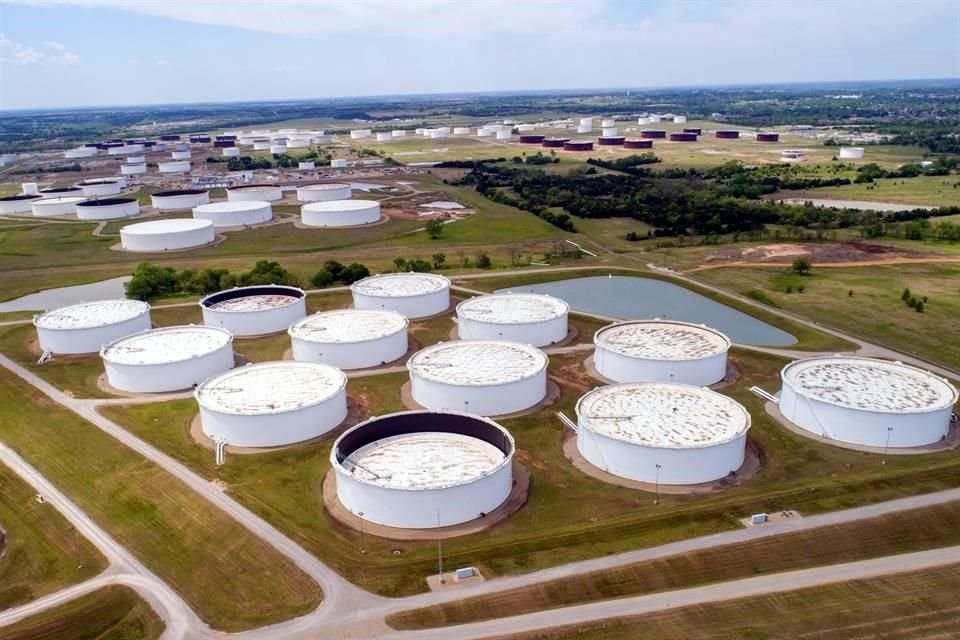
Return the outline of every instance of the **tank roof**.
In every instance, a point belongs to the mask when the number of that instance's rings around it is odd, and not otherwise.
[[[228,371],[207,380],[196,388],[195,397],[204,408],[221,413],[237,415],[262,415],[288,412],[319,404],[333,397],[346,387],[347,378],[343,372],[332,366],[317,363],[289,361],[277,361],[249,365]]]
[[[291,336],[308,341],[320,343],[351,343],[373,340],[405,330],[410,322],[405,317],[397,312],[382,310],[341,309],[317,313],[297,321],[287,330]]]
[[[42,206],[58,204],[75,204],[87,201],[85,197],[79,197],[69,196],[67,197],[60,197],[44,198],[32,201],[32,206]]]
[[[448,279],[439,275],[423,273],[387,273],[368,277],[354,283],[351,288],[354,292],[375,297],[395,298],[423,295],[450,288],[450,283]]]
[[[685,448],[708,447],[728,442],[746,433],[750,425],[750,415],[740,404],[728,397],[704,388],[688,385],[650,382],[609,385],[593,390],[579,400],[576,407],[581,429],[587,428],[599,434],[637,445],[666,448]]]
[[[131,233],[145,235],[161,234],[195,230],[213,226],[212,221],[200,219],[186,218],[173,218],[168,219],[144,222],[128,225],[121,228],[121,233]]]
[[[196,325],[186,325],[154,329],[124,337],[104,347],[101,351],[101,356],[112,363],[131,365],[146,365],[163,364],[184,361],[211,353],[231,343],[233,339],[231,332],[219,328]]]
[[[466,435],[441,432],[419,432],[388,437],[368,444],[353,452],[341,464],[346,471],[358,479],[375,486],[399,489],[437,489],[463,484],[488,475],[502,465],[506,457],[500,449],[483,440]]]
[[[600,329],[594,336],[594,343],[611,351],[630,357],[652,360],[695,360],[726,352],[731,346],[730,340],[723,334],[706,326],[676,321],[662,320],[647,320],[618,323]]]
[[[204,204],[201,204],[193,208],[193,211],[199,213],[228,213],[260,210],[271,207],[269,202],[242,200],[240,201],[223,201]]]
[[[898,362],[849,356],[827,356],[796,361],[783,368],[782,373],[783,382],[792,386],[799,394],[827,403],[854,409],[884,413],[919,413],[938,410],[954,405],[958,398],[957,389],[946,380],[924,370]]]
[[[475,297],[461,302],[457,307],[457,316],[471,320],[493,324],[528,324],[550,320],[567,314],[570,306],[561,299],[546,295],[522,293],[503,293]]]
[[[326,190],[351,189],[351,185],[348,183],[318,183],[316,184],[311,184],[298,187],[298,189],[319,191]]]
[[[118,299],[87,302],[67,306],[52,310],[34,317],[34,324],[39,328],[60,330],[83,329],[98,327],[119,323],[139,316],[149,311],[151,305],[137,300],[130,300]]]
[[[532,377],[547,367],[549,358],[541,351],[531,346],[507,341],[461,341],[457,340],[430,346],[414,354],[408,362],[407,366],[411,373],[443,384],[463,386],[491,386],[514,382]]]

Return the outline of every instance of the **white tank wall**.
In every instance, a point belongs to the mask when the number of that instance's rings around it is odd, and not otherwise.
[[[231,342],[212,352],[198,356],[188,360],[178,362],[148,365],[135,365],[114,363],[104,360],[104,366],[109,384],[114,387],[123,391],[142,393],[153,393],[177,391],[190,388],[217,374],[233,368],[234,364],[233,346]]]
[[[139,316],[109,325],[79,329],[57,329],[36,327],[39,342],[42,349],[57,354],[69,354],[98,353],[102,347],[123,337],[151,329],[151,321],[149,309]]]
[[[334,201],[352,198],[352,188],[347,184],[342,187],[333,189],[312,189],[305,187],[297,188],[297,200],[304,202],[311,202]]]
[[[76,216],[82,220],[104,220],[117,219],[136,216],[141,212],[138,200],[133,200],[132,202],[128,202],[92,207],[94,206],[75,206]]]
[[[171,152],[171,160],[190,160],[192,155],[191,151],[187,150],[176,150]]]
[[[685,116],[674,116],[673,121],[676,124],[682,124],[687,122],[687,117]]]
[[[395,311],[410,319],[415,319],[439,314],[444,312],[450,307],[450,295],[449,286],[423,295],[401,297],[376,297],[352,291],[353,305],[356,309],[391,310]]]
[[[616,126],[616,122],[615,119],[602,119],[601,122],[601,128],[608,128]]]
[[[314,161],[299,161],[298,164],[298,170],[312,170],[316,168]]]
[[[255,201],[270,202],[279,200],[283,197],[281,188],[278,186],[255,190],[227,189],[227,201]]]
[[[889,426],[894,428],[889,433],[889,447],[913,447],[936,443],[948,433],[952,407],[948,406],[936,411],[921,413],[892,413],[876,412],[844,407],[814,399],[800,393],[788,382],[783,381],[779,404],[780,411],[789,420],[798,426],[816,435],[849,443],[877,447],[886,447]]]
[[[201,194],[185,194],[169,196],[161,196],[151,195],[151,203],[153,207],[161,211],[185,210],[193,208],[200,205],[209,203],[209,192],[204,190]]]
[[[659,448],[634,444],[599,434],[589,428],[581,417],[578,424],[577,445],[582,457],[598,468],[619,477],[654,484],[657,480],[657,464],[659,464],[659,483],[674,485],[696,484],[721,479],[742,466],[745,454],[746,437],[745,433],[730,441],[709,447],[685,448]]]
[[[83,198],[71,197],[64,198],[55,198],[35,200],[31,202],[31,210],[33,215],[38,217],[49,216],[58,216],[74,214],[76,208],[75,206],[78,200],[83,200]]]
[[[346,370],[374,367],[396,360],[403,356],[408,351],[408,338],[406,328],[401,331],[372,340],[348,343],[321,343],[305,340],[296,336],[291,336],[292,352],[293,358],[298,361],[324,363]]]
[[[304,225],[314,227],[344,227],[375,223],[381,219],[381,213],[379,203],[370,201],[373,206],[357,209],[350,209],[314,210],[309,204],[301,207],[301,220]]]
[[[618,131],[617,127],[604,127],[602,130],[602,137],[618,137]]]
[[[147,170],[146,164],[125,164],[120,167],[122,175],[130,175],[145,174]]]
[[[126,227],[120,229],[121,244],[124,249],[129,251],[152,252],[183,249],[212,243],[215,239],[214,227],[211,225],[194,229],[186,229],[161,233],[142,234],[126,231]]]
[[[234,146],[232,147],[224,147],[221,152],[223,157],[238,157],[241,155],[239,146]]]
[[[123,186],[118,182],[110,182],[108,183],[82,184],[78,185],[82,190],[83,196],[88,197],[110,196],[120,194]]]
[[[270,141],[255,141],[253,144],[254,150],[259,151],[269,150],[271,146]]]
[[[96,156],[99,150],[95,147],[79,147],[75,148],[69,149],[64,152],[64,157],[69,159],[76,158],[83,158]]]
[[[722,380],[726,375],[727,355],[725,351],[705,358],[694,360],[653,360],[630,357],[610,350],[602,345],[597,345],[594,354],[594,366],[601,375],[616,382],[638,382],[649,381],[670,382],[700,386],[708,386]]]
[[[193,209],[193,218],[198,219],[209,220],[217,227],[231,227],[262,224],[269,221],[273,218],[272,206],[267,202],[263,202],[261,206],[255,209],[239,211],[227,211],[205,210],[201,207]]]
[[[271,145],[270,149],[270,153],[275,154],[282,154],[286,153],[287,149],[286,145]]]
[[[203,432],[212,439],[221,439],[232,445],[250,447],[267,447],[288,445],[318,437],[336,428],[347,416],[347,397],[345,387],[325,401],[295,410],[271,414],[243,415],[229,414],[211,410],[200,403],[200,414]]]
[[[223,328],[228,330],[237,337],[256,336],[286,331],[292,323],[306,316],[306,297],[303,296],[284,306],[253,311],[237,312],[218,311],[201,305],[204,325]]]
[[[419,404],[432,411],[455,411],[486,416],[496,416],[522,411],[539,403],[546,396],[547,382],[547,367],[529,378],[498,385],[483,386],[446,384],[433,380],[424,378],[412,371],[410,375],[412,397]]]
[[[393,130],[391,133],[392,137],[396,138],[397,137],[405,137],[407,133],[406,130]]]
[[[846,159],[860,159],[864,157],[864,148],[858,147],[841,147],[839,153],[839,158]]]
[[[333,465],[336,474],[338,499],[353,514],[363,513],[364,520],[392,527],[424,529],[451,526],[476,519],[483,513],[490,514],[508,498],[513,485],[512,468],[509,462],[488,475],[468,483],[440,489],[408,490],[375,486],[357,481],[338,464]]]
[[[458,316],[457,321],[459,338],[463,340],[505,340],[540,347],[556,343],[566,338],[568,330],[568,316],[565,312],[562,316],[543,321],[519,324],[486,323],[470,318],[463,318]]]
[[[27,213],[32,211],[31,207],[32,203],[40,199],[39,197],[34,199],[12,200],[4,201],[0,201],[0,214]]]
[[[496,134],[496,140],[510,140],[512,137],[512,132],[508,130],[504,131],[498,131]]]
[[[180,173],[189,172],[191,169],[191,164],[189,160],[178,160],[176,161],[158,162],[158,170],[160,174],[169,173]]]
[[[147,160],[144,155],[139,155],[135,156],[131,156],[125,159],[125,164],[139,164],[143,163]]]
[[[345,159],[339,159],[335,158],[331,160],[331,168],[344,168],[348,167],[348,161]]]

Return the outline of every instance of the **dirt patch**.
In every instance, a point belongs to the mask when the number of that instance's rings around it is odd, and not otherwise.
[[[452,201],[448,194],[437,192],[418,192],[411,195],[407,195],[381,200],[381,208],[392,217],[404,219],[427,220],[434,218],[449,220],[456,220],[468,217],[476,212],[475,209],[466,207],[458,209],[447,209],[431,208],[420,206],[440,201]]]
[[[774,264],[789,264],[794,260],[801,257],[809,259],[813,264],[846,264],[889,262],[919,259],[933,257],[937,255],[904,248],[866,242],[852,241],[841,243],[782,243],[723,249],[707,257],[701,268],[729,265]]]

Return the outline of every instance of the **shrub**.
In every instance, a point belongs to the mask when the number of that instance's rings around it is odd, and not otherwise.
[[[492,267],[492,260],[486,252],[482,252],[476,255],[476,264],[478,268],[484,269],[488,269]]]
[[[325,269],[323,269],[314,274],[311,279],[311,284],[317,288],[325,288],[334,282],[336,280],[331,273]]]
[[[443,221],[438,218],[434,218],[426,222],[426,231],[431,239],[438,239],[442,234],[445,226]]]

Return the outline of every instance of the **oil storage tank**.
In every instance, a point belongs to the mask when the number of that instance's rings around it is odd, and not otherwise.
[[[322,183],[302,186],[297,189],[297,199],[302,202],[334,201],[350,199],[352,196],[352,186],[348,183]]]
[[[0,198],[0,214],[32,213],[31,208],[32,202],[43,199],[41,195],[14,195]]]
[[[864,147],[841,147],[839,153],[839,158],[844,159],[862,159],[864,156]]]
[[[351,285],[351,289],[354,307],[358,309],[381,309],[395,311],[411,319],[427,317],[445,312],[450,307],[450,281],[445,277],[434,274],[412,273],[392,273],[376,275],[365,278]]]
[[[270,202],[282,199],[283,195],[280,186],[267,184],[252,184],[227,188],[227,197],[228,201],[255,201]]]
[[[273,217],[272,205],[268,202],[258,201],[222,201],[200,205],[193,208],[193,218],[201,220],[207,220],[213,223],[214,227],[233,227],[250,226],[269,222]]]
[[[93,179],[80,182],[77,186],[81,188],[83,195],[88,198],[117,195],[121,193],[123,185],[119,180],[103,179]]]
[[[338,369],[328,365],[309,362],[275,361],[248,365],[225,372],[208,379],[198,386],[194,392],[199,408],[203,432],[213,440],[244,447],[269,447],[282,446],[317,438],[336,428],[347,416],[346,376]]]
[[[599,374],[616,382],[660,381],[705,386],[718,382],[726,376],[727,354],[732,342],[725,335],[704,325],[659,319],[616,323],[600,329],[594,336],[594,364]]]
[[[655,382],[616,384],[598,388],[584,395],[577,403],[577,449],[588,462],[605,472],[634,481],[675,485],[697,484],[719,480],[740,468],[745,458],[746,437],[752,419],[746,409],[731,398],[698,386]]]
[[[398,359],[405,355],[408,349],[407,331],[409,322],[406,317],[394,311],[378,310],[341,309],[317,313],[294,322],[288,329],[291,340],[293,358],[298,361],[326,363],[341,369],[359,369],[379,366]]]
[[[516,446],[509,431],[490,419],[461,413],[414,411],[375,417],[348,430],[337,439],[330,454],[331,466],[335,475],[338,501],[349,511],[371,522],[396,528],[427,529],[456,525],[486,516],[506,501],[513,487],[512,462]]]
[[[49,217],[76,214],[76,205],[85,201],[85,197],[55,197],[53,198],[44,198],[32,200],[30,205],[33,216],[42,217]]]
[[[149,393],[168,392],[188,389],[214,375],[234,367],[233,338],[229,331],[212,327],[187,325],[153,329],[123,337],[103,347],[100,352],[108,382],[115,388],[128,392]]]
[[[165,219],[128,225],[120,229],[121,245],[126,251],[145,252],[158,252],[187,249],[212,243],[216,239],[213,223],[207,220],[185,219]]]
[[[71,354],[96,353],[105,345],[127,335],[150,329],[151,325],[149,304],[136,300],[117,299],[81,303],[59,308],[34,316],[33,323],[36,328],[39,343],[43,351],[56,354]]]
[[[234,336],[243,337],[264,335],[285,331],[296,321],[306,316],[306,303],[305,292],[297,287],[281,285],[255,285],[230,289],[208,295],[200,301],[204,324],[229,330]]]
[[[544,399],[547,389],[547,356],[537,348],[514,342],[486,340],[458,340],[429,346],[415,353],[406,364],[410,374],[410,389],[413,400],[427,409],[438,411],[452,410],[489,416],[509,414],[525,410],[536,405]]]
[[[546,295],[522,293],[504,293],[474,297],[461,302],[456,309],[459,338],[463,340],[506,340],[540,347],[560,342],[566,338],[568,331],[568,319],[569,305],[563,300]]]
[[[103,199],[92,199],[77,203],[75,209],[77,217],[81,220],[110,220],[137,216],[140,212],[139,201],[135,198],[105,198]]]
[[[898,362],[851,356],[826,356],[798,360],[786,366],[781,372],[782,388],[779,398],[779,408],[786,419],[815,435],[851,444],[875,447],[916,447],[936,443],[948,434],[953,406],[958,400],[958,390],[946,380],[922,369]]]
[[[159,211],[189,210],[201,205],[209,203],[209,191],[202,189],[181,189],[179,190],[169,190],[157,192],[151,194],[151,205]]]
[[[380,204],[376,201],[364,200],[339,200],[333,201],[309,202],[301,207],[301,220],[304,225],[312,227],[345,227],[363,225],[378,222],[381,218]]]

